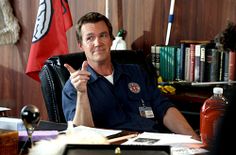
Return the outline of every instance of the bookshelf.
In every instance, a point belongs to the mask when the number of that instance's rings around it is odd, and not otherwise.
[[[235,77],[236,79],[236,71],[234,67],[236,64],[236,53],[231,54],[231,51],[221,51],[217,49],[215,43],[211,41],[202,41],[186,40],[182,40],[179,44],[174,46],[154,45],[151,47],[152,61],[153,65],[156,67],[158,75],[165,81],[158,84],[161,85],[173,85],[176,89],[176,94],[173,95],[169,94],[165,94],[176,106],[183,114],[194,129],[198,132],[200,125],[200,110],[205,100],[211,96],[212,94],[213,87],[218,86],[223,87],[226,92],[230,87],[236,84]]]
[[[235,67],[236,63],[236,52],[230,51],[224,51],[217,48],[215,41],[202,41],[182,40],[179,44],[174,46],[166,45],[154,45],[151,47],[152,63],[156,67],[157,73],[165,82],[174,83],[184,83],[194,85],[229,84],[234,83],[236,76],[236,71]]]

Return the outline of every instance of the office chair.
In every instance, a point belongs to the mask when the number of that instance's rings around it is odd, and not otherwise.
[[[69,64],[75,69],[79,69],[81,66],[84,60],[86,60],[85,53],[81,52],[82,53],[70,53],[70,54],[54,56],[46,60],[46,61],[39,74],[41,82],[41,88],[43,96],[46,106],[49,121],[60,123],[65,123],[66,121],[63,113],[61,96],[62,98],[62,93],[61,93],[65,83],[69,78],[70,74],[64,66],[65,62]],[[151,62],[151,56],[145,56],[144,52],[140,50],[135,51],[133,50],[115,50],[111,52],[111,59],[119,63],[128,64],[138,64],[148,73],[150,78],[150,82],[154,82],[156,85],[156,77],[157,79],[156,71],[154,67]]]

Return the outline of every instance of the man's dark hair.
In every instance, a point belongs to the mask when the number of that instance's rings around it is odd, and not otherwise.
[[[77,41],[81,43],[82,41],[82,36],[81,29],[82,25],[86,24],[87,23],[96,23],[100,21],[104,21],[108,28],[109,34],[112,40],[114,40],[114,37],[112,32],[113,30],[112,26],[108,18],[107,18],[103,15],[97,12],[90,12],[86,14],[79,19],[76,25],[76,33]]]

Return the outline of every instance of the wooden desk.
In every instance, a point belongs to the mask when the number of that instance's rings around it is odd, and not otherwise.
[[[148,150],[149,150],[153,153],[151,154],[159,155],[158,153],[159,153],[161,149],[160,145],[148,145],[147,147],[143,145],[144,146],[125,146],[120,144],[124,143],[129,138],[136,136],[137,132],[123,131],[121,132],[107,137],[109,142],[112,144],[108,145],[105,145],[107,146],[97,144],[97,145],[93,143],[94,144],[80,144],[70,145],[68,149],[72,149],[73,150],[72,152],[76,155],[77,151],[82,151],[78,149],[82,149],[83,150],[82,152],[87,155],[88,153],[92,154],[97,153],[98,149],[100,154],[101,151],[103,155],[111,153],[114,154],[114,146],[115,147],[119,147],[124,149],[124,153],[129,149],[134,152],[136,152],[133,154],[137,155],[137,151],[139,154],[140,152],[144,153],[146,148]],[[69,154],[65,153],[62,155],[71,155],[73,154]],[[170,146],[166,145],[168,146],[163,148],[163,149],[169,147],[170,149]],[[24,155],[27,155],[27,152],[25,152]],[[164,155],[171,155],[169,154],[161,154]],[[156,152],[157,154],[155,154],[155,150]],[[111,152],[112,150],[113,152]],[[146,152],[148,152],[147,150]],[[95,154],[97,155],[99,154]],[[104,153],[106,154],[103,154]]]
[[[17,155],[18,153],[18,133],[17,131],[13,131],[5,130],[0,129],[0,155]]]

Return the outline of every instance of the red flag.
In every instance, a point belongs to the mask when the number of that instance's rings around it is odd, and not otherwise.
[[[33,35],[31,47],[26,70],[26,74],[38,81],[40,81],[38,75],[45,61],[50,57],[55,55],[64,54],[68,53],[68,47],[67,43],[66,32],[72,25],[72,21],[68,3],[67,0],[39,0],[39,7]]]

